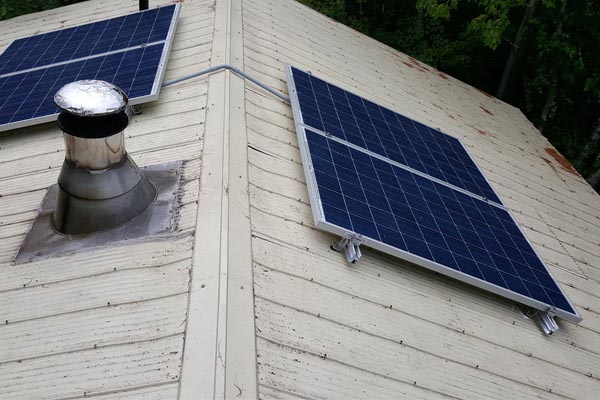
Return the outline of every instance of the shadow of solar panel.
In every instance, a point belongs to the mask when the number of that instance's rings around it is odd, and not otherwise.
[[[578,323],[581,318],[506,208],[485,195],[494,191],[459,141],[439,132],[422,126],[410,120],[288,66],[286,73],[302,158],[316,227],[346,238],[351,238],[371,247],[542,311],[550,311],[567,320]],[[435,173],[451,167],[456,177],[471,177],[473,185],[466,185],[467,178],[456,181]],[[432,154],[436,160],[448,160],[449,166],[424,162]],[[394,131],[389,122],[393,117],[399,127]],[[340,107],[342,94],[348,108]],[[418,159],[422,164],[412,164],[411,158]],[[371,124],[362,126],[360,120],[367,120]],[[337,119],[327,119],[333,113],[337,113]],[[410,143],[411,153],[402,147]],[[384,120],[388,129],[379,129]],[[371,116],[378,112],[380,122]],[[346,121],[355,122],[350,130]],[[392,149],[401,149],[396,155]],[[326,90],[325,97],[318,94]]]
[[[500,204],[502,203],[477,166],[459,141],[452,137],[360,97],[297,69],[292,67],[293,74],[301,115],[302,123],[335,136],[355,145],[465,190]]]

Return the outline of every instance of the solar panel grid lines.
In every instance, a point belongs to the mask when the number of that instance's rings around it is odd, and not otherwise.
[[[142,48],[165,43],[165,41],[158,41],[150,43],[141,46],[137,46],[115,50],[104,53],[96,54],[91,56],[72,59],[70,60],[57,62],[52,64],[46,65],[40,67],[36,67],[0,75],[0,78],[3,78],[22,74],[39,70],[43,70],[57,66],[88,60],[96,58],[102,58],[113,54],[124,53]]]
[[[499,287],[573,313],[573,309],[526,239],[506,211],[368,155],[338,143],[309,128],[305,128],[325,221],[406,252],[450,268]]]
[[[296,69],[292,69],[304,124],[326,132],[391,159],[497,203],[503,204],[475,163],[458,140],[353,94],[324,81]]]
[[[363,142],[351,141],[344,130],[354,122],[358,127],[354,112],[344,114],[344,107],[326,107],[304,108],[292,66],[287,66],[286,73],[309,195],[316,228],[356,240],[366,245],[542,311],[546,311],[578,324],[581,318],[513,217],[504,206],[417,169],[389,158],[361,136]],[[374,131],[381,127],[386,129],[371,143],[388,146],[383,140],[392,140],[384,131],[391,131],[394,126],[385,113],[394,113],[363,100],[364,113]],[[453,149],[452,155],[446,157],[456,163],[462,159],[466,162],[461,168],[471,166],[485,182],[490,185],[459,140],[452,138],[440,150]],[[318,104],[319,97],[332,98],[343,93],[350,107],[359,100],[332,85],[318,84],[313,91],[314,104]],[[423,141],[415,140],[414,152],[434,149],[441,143],[418,131],[430,132],[415,122],[412,126],[414,135]],[[329,122],[320,115],[335,114],[335,122]],[[408,126],[409,118],[398,116],[397,121]],[[380,113],[374,118],[369,113],[369,108]],[[300,75],[310,82],[313,78]],[[445,135],[434,130],[435,135]]]
[[[0,75],[0,131],[55,120],[58,110],[53,101],[54,93],[66,83],[83,79],[96,79],[108,81],[122,88],[128,95],[131,105],[154,100],[158,97],[167,59],[178,17],[180,5],[176,4],[89,24],[18,40],[12,43],[0,57],[0,67],[3,60],[14,60],[6,66],[29,67]],[[47,50],[36,51],[44,42],[50,49],[61,36],[70,38],[60,49],[54,57],[50,57]],[[25,48],[27,53],[18,53]],[[38,65],[46,62],[52,62],[47,65]],[[72,39],[78,34],[77,40]]]
[[[0,98],[5,98],[4,102],[0,107],[0,124],[6,124],[16,121],[31,119],[58,112],[53,100],[54,93],[65,84],[74,81],[84,79],[99,79],[115,83],[133,97],[141,97],[150,94],[155,77],[155,72],[160,60],[164,45],[161,44],[138,49],[125,53],[118,53],[58,66],[0,79]]]
[[[343,144],[343,145],[366,153],[375,158],[391,164],[397,167],[408,171],[416,175],[420,176],[467,195],[484,201],[488,201],[485,198],[447,182],[431,176],[425,173],[393,160],[389,159],[382,155],[361,147],[355,144],[348,142],[343,139],[307,125],[303,123],[298,124],[298,125],[319,133],[327,137],[333,141]],[[506,209],[504,205],[492,202],[488,202],[490,205]]]
[[[36,68],[76,59],[80,59],[92,56],[166,40],[175,6],[171,5],[142,12],[97,22],[38,35],[14,41],[0,56],[0,75]]]

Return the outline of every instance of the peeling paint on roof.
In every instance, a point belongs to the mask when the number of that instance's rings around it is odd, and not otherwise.
[[[570,162],[555,149],[549,147],[544,149],[546,153],[550,155],[555,161],[557,164],[558,162],[559,167],[571,173],[571,174],[579,176],[579,174]]]

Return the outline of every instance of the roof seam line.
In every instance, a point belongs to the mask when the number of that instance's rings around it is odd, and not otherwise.
[[[12,363],[18,363],[37,360],[47,358],[68,354],[86,352],[99,350],[107,348],[117,347],[157,341],[185,335],[184,329],[180,328],[180,331],[171,333],[170,334],[148,337],[137,340],[126,340],[118,342],[111,342],[99,345],[95,344],[86,347],[76,348],[78,349],[65,350],[53,353],[44,353],[28,357],[11,359],[0,362],[0,366]]]
[[[108,304],[95,305],[90,307],[44,315],[37,316],[25,318],[17,320],[9,321],[9,325],[50,318],[58,317],[76,313],[87,312],[91,311],[98,310],[109,307],[117,307],[129,305],[139,303],[163,299],[177,296],[188,293],[188,290],[185,290],[157,297],[146,298],[137,300],[128,300],[120,302],[115,302]]]
[[[381,377],[406,385],[411,386],[416,385],[416,383],[404,380],[364,368],[358,365],[352,364],[327,355],[326,359],[330,361],[347,367],[365,373]],[[275,345],[287,348],[295,352],[302,353],[315,357],[323,358],[322,355],[311,350],[290,346],[292,345],[258,334],[257,333],[257,338]],[[460,400],[460,398],[428,387],[419,385],[418,387],[426,391],[442,395],[449,399],[453,399]]]
[[[171,380],[160,381],[154,383],[134,386],[130,386],[125,388],[118,388],[110,390],[91,392],[85,392],[84,396],[87,398],[92,398],[96,397],[109,395],[113,394],[130,393],[140,390],[151,388],[156,388],[173,384],[177,384],[177,381],[175,381]],[[81,399],[81,395],[76,395],[58,398],[55,400],[77,400]]]

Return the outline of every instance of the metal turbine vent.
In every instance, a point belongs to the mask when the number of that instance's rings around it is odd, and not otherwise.
[[[126,110],[128,100],[126,94],[117,87],[107,82],[94,80],[84,80],[67,84],[56,93],[54,99],[61,111],[57,122],[64,135],[66,154],[58,181],[59,186],[55,208],[51,218],[52,227],[59,233],[71,235],[78,235],[108,230],[124,224],[145,211],[156,199],[157,189],[144,175],[126,152],[123,133],[129,122]]]

